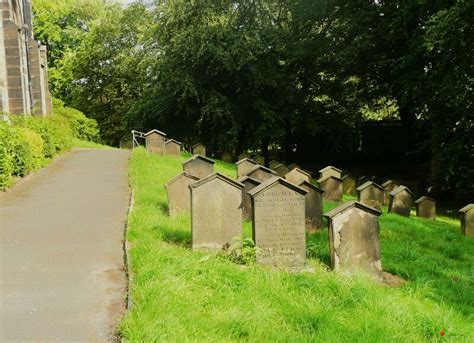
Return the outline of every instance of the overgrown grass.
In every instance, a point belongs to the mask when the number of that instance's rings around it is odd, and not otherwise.
[[[141,148],[134,151],[130,164],[130,175],[135,197],[134,209],[130,215],[127,237],[131,244],[130,268],[133,278],[130,288],[133,304],[119,328],[124,339],[130,341],[203,341],[302,342],[325,341],[377,342],[388,341],[410,342],[431,341],[474,341],[472,321],[472,289],[473,242],[459,235],[457,223],[443,218],[434,223],[416,219],[399,218],[393,215],[385,215],[381,218],[383,263],[386,270],[399,274],[410,281],[405,286],[398,288],[383,286],[363,277],[345,277],[330,271],[326,263],[328,259],[327,236],[324,231],[308,236],[312,257],[309,262],[316,272],[295,274],[270,269],[259,265],[241,266],[216,255],[194,252],[190,248],[191,238],[189,214],[172,218],[168,216],[165,182],[181,171],[181,161],[187,158],[161,157],[148,154]],[[215,169],[231,176],[235,175],[234,165],[218,162]],[[246,235],[250,234],[250,224],[244,223]],[[446,333],[443,338],[440,334],[440,329]]]
[[[72,142],[72,146],[82,148],[101,149],[115,149],[117,148],[106,145],[94,142],[74,138]]]

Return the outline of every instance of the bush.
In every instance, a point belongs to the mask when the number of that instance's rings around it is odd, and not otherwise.
[[[11,184],[11,180],[14,167],[12,154],[13,146],[14,129],[4,122],[0,122],[0,189],[6,188]]]
[[[73,134],[77,139],[94,142],[100,143],[100,138],[98,126],[96,121],[87,117],[81,112],[75,109],[68,107],[64,106],[63,102],[57,99],[53,100],[54,107],[54,111],[56,115],[66,118],[70,125]]]
[[[13,175],[20,176],[24,176],[31,172],[36,170],[41,166],[43,159],[43,140],[40,135],[26,128],[18,127],[13,138],[13,149],[12,153],[13,159]]]

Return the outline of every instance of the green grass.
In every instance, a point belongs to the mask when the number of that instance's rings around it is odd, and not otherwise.
[[[72,146],[82,148],[102,149],[117,149],[115,148],[110,146],[97,143],[88,141],[81,140],[76,138],[74,138],[73,141]]]
[[[181,163],[187,156],[180,158],[151,155],[141,148],[135,150],[131,158],[129,171],[134,191],[134,208],[130,215],[127,237],[131,245],[130,271],[133,277],[130,288],[133,305],[118,328],[126,341],[217,342],[342,342],[375,342],[392,341],[403,342],[442,341],[465,342],[474,341],[473,312],[473,241],[460,236],[457,222],[446,218],[441,218],[435,222],[384,214],[381,218],[381,232],[383,264],[385,269],[408,280],[407,284],[397,289],[381,285],[363,277],[346,277],[330,271],[328,265],[328,251],[326,230],[308,236],[311,257],[308,262],[316,272],[292,274],[257,265],[240,266],[220,256],[191,251],[190,215],[184,214],[172,219],[167,214],[167,201],[164,183],[181,171]],[[231,176],[235,175],[234,165],[217,161],[215,169]],[[247,221],[244,225],[245,234],[250,235],[251,225]],[[444,337],[439,336],[440,329],[446,333]]]

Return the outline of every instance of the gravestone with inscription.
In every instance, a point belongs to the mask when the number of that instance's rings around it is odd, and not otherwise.
[[[311,182],[311,174],[302,170],[298,168],[294,168],[285,175],[285,179],[290,182],[297,185],[301,181],[305,180],[309,182]]]
[[[366,205],[374,208],[382,212],[384,193],[383,187],[371,181],[367,181],[356,189],[357,190],[358,200],[362,203]]]
[[[330,176],[333,176],[340,179],[342,178],[342,170],[339,169],[333,166],[328,166],[320,170],[319,171],[320,175],[320,179],[324,179]]]
[[[277,174],[278,176],[283,177],[288,173],[290,172],[290,169],[286,166],[284,164],[280,164],[273,168],[272,168]]]
[[[423,196],[419,198],[413,203],[415,203],[417,216],[420,217],[430,219],[436,219],[436,202],[435,200],[431,198],[426,196]]]
[[[306,259],[305,226],[305,190],[289,182],[282,178],[275,177],[250,190],[249,193],[252,198],[253,214],[253,236],[255,244],[259,249],[257,253],[257,262],[263,264],[290,269],[303,267],[305,263]]]
[[[333,269],[340,272],[348,274],[356,274],[362,272],[370,275],[380,282],[383,278],[381,262],[379,229],[379,217],[381,212],[373,208],[356,201],[351,201],[341,205],[324,215],[328,220],[331,263]]]
[[[183,171],[200,179],[204,178],[213,173],[214,171],[214,161],[210,159],[200,155],[195,155],[183,162]]]
[[[242,191],[244,185],[220,173],[214,173],[199,181],[189,186],[191,190],[191,210],[192,244],[194,250],[211,250],[218,251],[227,248],[235,243],[235,239],[241,239],[242,235]]]
[[[343,185],[343,193],[346,194],[354,196],[357,194],[356,191],[356,182],[355,178],[350,175],[345,175],[342,177]]]
[[[318,229],[322,228],[323,220],[323,195],[324,191],[318,187],[306,180],[301,180],[298,184],[299,187],[307,191],[305,198],[305,210],[306,228],[310,231],[314,231]]]
[[[474,203],[472,203],[467,205],[459,210],[461,223],[461,233],[466,236],[470,237],[474,237]]]
[[[400,215],[409,217],[410,215],[411,209],[413,205],[414,195],[406,186],[400,185],[390,193],[389,212],[396,213]]]
[[[193,155],[200,155],[205,157],[206,156],[206,146],[201,143],[196,143],[198,144],[193,145],[192,150]]]
[[[244,187],[242,191],[242,209],[243,219],[246,220],[251,220],[252,218],[252,205],[251,198],[248,192],[261,184],[261,182],[257,180],[247,176],[238,179],[238,183],[239,182],[244,185]]]
[[[253,168],[259,164],[253,160],[249,158],[245,158],[241,160],[240,159],[237,163],[236,161],[237,171],[237,178],[239,178],[246,175],[246,173],[250,171]]]
[[[342,179],[331,175],[323,179],[318,180],[320,187],[324,192],[323,194],[323,198],[325,201],[342,202],[343,198],[343,194]]]
[[[390,192],[391,192],[396,188],[400,185],[399,184],[392,180],[388,180],[381,184],[381,186],[384,188],[384,205],[388,206],[390,202]]]
[[[181,212],[190,211],[190,200],[191,202],[189,186],[199,180],[198,178],[186,173],[182,173],[167,182],[166,187],[168,198],[169,215],[173,216]]]
[[[181,154],[181,149],[182,143],[177,141],[173,139],[168,139],[170,140],[166,140],[165,144],[165,148],[166,154],[178,156],[182,155]]]
[[[164,154],[165,152],[165,146],[166,134],[162,132],[155,129],[150,131],[145,134],[145,143],[147,151],[160,154]]]
[[[263,182],[269,179],[277,176],[276,172],[272,170],[261,165],[256,165],[256,166],[247,172],[246,175],[251,177],[261,182]]]

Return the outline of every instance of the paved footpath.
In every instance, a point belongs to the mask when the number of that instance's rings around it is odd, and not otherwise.
[[[76,149],[57,159],[37,174],[21,182],[9,191],[0,195],[0,342],[100,342],[113,340],[113,330],[124,310],[126,282],[122,244],[129,200],[129,192],[127,178],[127,163],[130,152],[118,150],[100,150]]]

